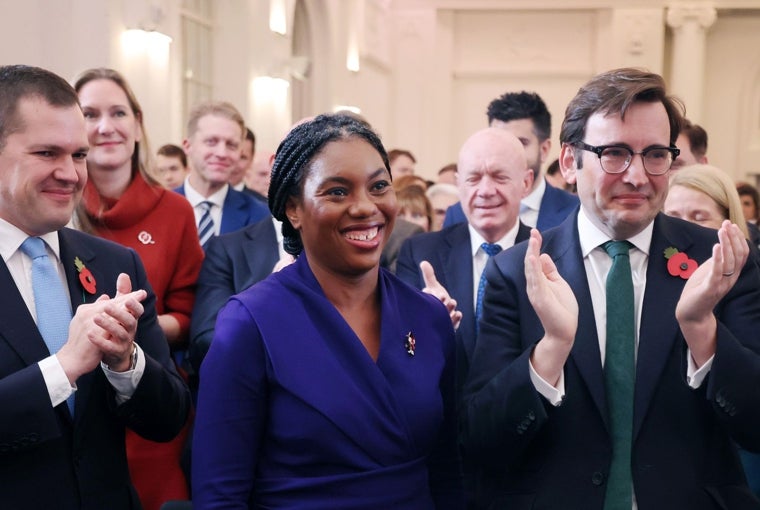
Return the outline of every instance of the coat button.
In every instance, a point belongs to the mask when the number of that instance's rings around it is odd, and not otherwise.
[[[594,485],[599,486],[603,484],[604,482],[604,474],[601,472],[597,471],[592,474],[592,476],[591,480]]]

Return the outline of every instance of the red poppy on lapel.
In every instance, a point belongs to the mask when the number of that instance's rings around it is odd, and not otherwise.
[[[670,275],[674,276],[678,276],[684,279],[688,279],[698,267],[698,263],[694,260],[689,258],[685,252],[679,252],[675,247],[669,247],[664,251],[664,255],[667,260],[667,268]]]
[[[90,271],[78,257],[75,257],[75,266],[79,274],[79,280],[85,291],[92,295],[96,294],[96,287],[97,283],[94,277]]]

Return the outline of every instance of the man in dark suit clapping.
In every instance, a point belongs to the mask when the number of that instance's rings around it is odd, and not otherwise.
[[[76,93],[62,78],[42,69],[24,66],[0,66],[0,291],[4,297],[0,313],[0,505],[4,508],[127,509],[141,508],[130,482],[125,455],[124,436],[126,426],[152,441],[165,441],[174,437],[185,422],[190,406],[189,392],[170,361],[167,342],[157,322],[154,295],[148,284],[142,264],[134,251],[64,227],[70,219],[86,181],[88,143],[85,124]]]

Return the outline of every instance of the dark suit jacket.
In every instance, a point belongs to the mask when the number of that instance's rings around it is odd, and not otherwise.
[[[271,220],[256,223],[236,232],[212,238],[207,244],[206,253],[197,284],[195,305],[193,311],[190,330],[189,359],[191,365],[197,374],[212,341],[218,312],[226,303],[228,299],[268,276],[279,259],[279,249],[274,225]]]
[[[104,292],[113,297],[118,274],[123,271],[131,277],[133,288],[148,290],[148,297],[143,303],[145,310],[139,322],[136,340],[145,353],[146,362],[145,371],[132,398],[117,407],[114,390],[99,367],[78,379],[73,420],[65,402],[53,408],[37,362],[50,354],[4,262],[0,258],[0,290],[4,298],[0,310],[0,507],[11,509],[135,509],[141,506],[130,483],[124,445],[125,427],[129,427],[144,437],[156,441],[166,441],[174,437],[185,422],[190,406],[189,392],[170,361],[168,344],[157,322],[154,295],[147,281],[143,266],[135,252],[110,242],[68,229],[59,232],[61,258],[65,268],[73,309],[83,302],[91,302]],[[86,294],[80,283],[74,261],[78,256],[92,273],[97,283],[97,295]]]
[[[579,204],[579,200],[577,196],[561,189],[552,186],[547,182],[545,191],[540,204],[536,228],[542,232],[558,225],[564,221],[573,211]]]
[[[471,245],[468,224],[464,223],[452,226],[441,231],[422,234],[409,239],[402,244],[397,263],[397,277],[420,289],[425,286],[419,266],[421,261],[428,260],[434,269],[438,280],[455,300],[463,316],[456,334],[457,338],[457,389],[460,394],[475,347],[476,327],[473,289],[474,289]],[[516,238],[516,244],[530,237],[530,228],[520,223]]]
[[[223,234],[236,231],[248,225],[262,220],[270,216],[269,208],[264,204],[245,193],[235,190],[230,186],[223,205],[222,214],[222,223],[220,227],[220,234]],[[173,191],[185,196],[184,184]]]
[[[542,252],[548,253],[574,292],[579,304],[579,322],[575,342],[564,368],[566,398],[558,408],[549,404],[535,389],[529,378],[529,358],[536,342],[543,336],[543,329],[527,298],[523,263],[526,243],[496,256],[486,270],[488,281],[479,336],[466,387],[463,414],[463,440],[468,458],[483,468],[483,507],[519,509],[536,508],[557,509],[580,508],[595,510],[602,508],[611,450],[602,366],[593,310],[576,227],[576,213],[560,226],[544,233]],[[634,487],[639,509],[757,509],[759,504],[749,493],[733,442],[752,450],[760,449],[760,393],[755,389],[760,377],[760,276],[757,265],[748,260],[734,289],[717,305],[717,351],[709,374],[699,389],[691,389],[685,381],[687,348],[673,313],[686,281],[667,272],[664,250],[673,246],[701,264],[710,257],[716,231],[659,214],[655,221],[648,263],[637,354],[632,465]]]
[[[558,225],[578,206],[579,200],[577,196],[560,189],[552,186],[547,182],[545,191],[540,204],[536,228],[542,232]],[[444,221],[444,227],[467,221],[460,203],[458,202],[447,209]]]

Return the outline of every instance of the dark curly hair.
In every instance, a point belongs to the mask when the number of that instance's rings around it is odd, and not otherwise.
[[[489,126],[495,120],[509,122],[514,120],[529,119],[533,121],[535,134],[541,143],[551,137],[551,116],[545,103],[537,93],[523,91],[521,92],[506,93],[494,100],[488,105],[487,114]]]
[[[303,183],[310,169],[311,163],[329,142],[357,137],[366,141],[376,149],[381,156],[386,169],[391,173],[387,154],[379,137],[368,124],[348,115],[342,114],[322,114],[310,121],[298,125],[292,129],[278,147],[272,170],[268,199],[269,207],[274,217],[282,223],[282,231],[284,239],[284,249],[288,253],[297,257],[303,249],[300,233],[295,229],[286,216],[286,206],[290,197],[300,198],[303,188]]]

